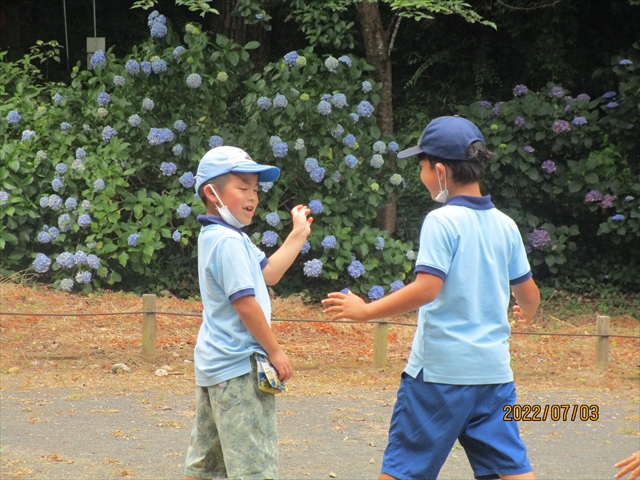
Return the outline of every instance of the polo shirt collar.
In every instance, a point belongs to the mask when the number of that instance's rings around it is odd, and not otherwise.
[[[492,203],[490,195],[482,196],[454,195],[447,200],[444,205],[450,205],[461,206],[473,209],[480,210],[486,210],[494,208],[496,206]]]
[[[214,224],[218,224],[225,227],[235,231],[239,233],[244,233],[239,229],[234,227],[225,222],[222,218],[214,215],[198,215],[197,220],[203,227]]]

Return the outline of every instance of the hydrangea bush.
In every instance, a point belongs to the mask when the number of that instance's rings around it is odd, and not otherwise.
[[[392,138],[382,138],[372,114],[377,103],[376,84],[367,76],[371,68],[361,58],[318,56],[311,51],[293,52],[266,67],[264,73],[254,73],[248,51],[259,46],[254,42],[241,46],[220,35],[210,39],[197,24],[188,24],[180,37],[164,16],[155,11],[148,18],[149,39],[124,58],[116,58],[111,50],[94,53],[89,71],[74,66],[70,85],[42,83],[27,58],[16,64],[2,63],[1,78],[6,100],[0,106],[0,247],[3,251],[1,268],[7,272],[29,268],[64,291],[88,290],[107,284],[140,291],[170,289],[183,294],[197,291],[195,263],[198,226],[196,216],[206,210],[193,188],[198,161],[208,149],[220,145],[237,145],[249,152],[256,161],[279,165],[283,176],[275,183],[262,185],[261,209],[247,232],[269,254],[280,245],[291,227],[288,210],[298,203],[311,204],[315,220],[311,237],[284,282],[284,291],[341,289],[346,286],[364,294],[377,284],[387,293],[394,281],[405,281],[414,264],[406,254],[414,245],[391,238],[387,232],[370,227],[391,192],[399,194],[403,187],[402,175],[389,170],[389,157],[397,147]],[[357,262],[365,270],[357,275],[350,274],[348,267]]]

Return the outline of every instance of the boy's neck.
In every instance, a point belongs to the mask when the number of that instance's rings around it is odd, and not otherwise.
[[[450,197],[458,195],[462,195],[480,197],[482,196],[479,183],[475,183],[467,184],[463,185],[449,184],[448,187]]]

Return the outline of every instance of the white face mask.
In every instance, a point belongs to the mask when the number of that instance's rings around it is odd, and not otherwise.
[[[438,179],[439,188],[440,192],[438,194],[435,198],[433,198],[434,201],[440,203],[445,203],[449,198],[449,193],[447,187],[446,175],[446,171],[445,169],[444,188],[443,190],[439,176],[437,177]]]
[[[222,219],[228,224],[238,229],[248,225],[249,224],[244,224],[237,220],[232,213],[231,213],[226,205],[224,205],[222,201],[211,184],[209,186],[211,190],[218,200],[221,206],[215,205]]]

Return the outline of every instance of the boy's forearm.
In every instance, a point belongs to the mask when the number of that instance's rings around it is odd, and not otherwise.
[[[275,336],[268,323],[262,309],[253,296],[249,295],[238,299],[233,302],[233,306],[245,326],[249,332],[264,349],[267,354],[271,355],[281,349]]]
[[[282,246],[268,258],[268,264],[263,270],[263,276],[267,285],[274,285],[279,281],[298,256],[308,235],[298,233],[294,229],[285,240]]]

